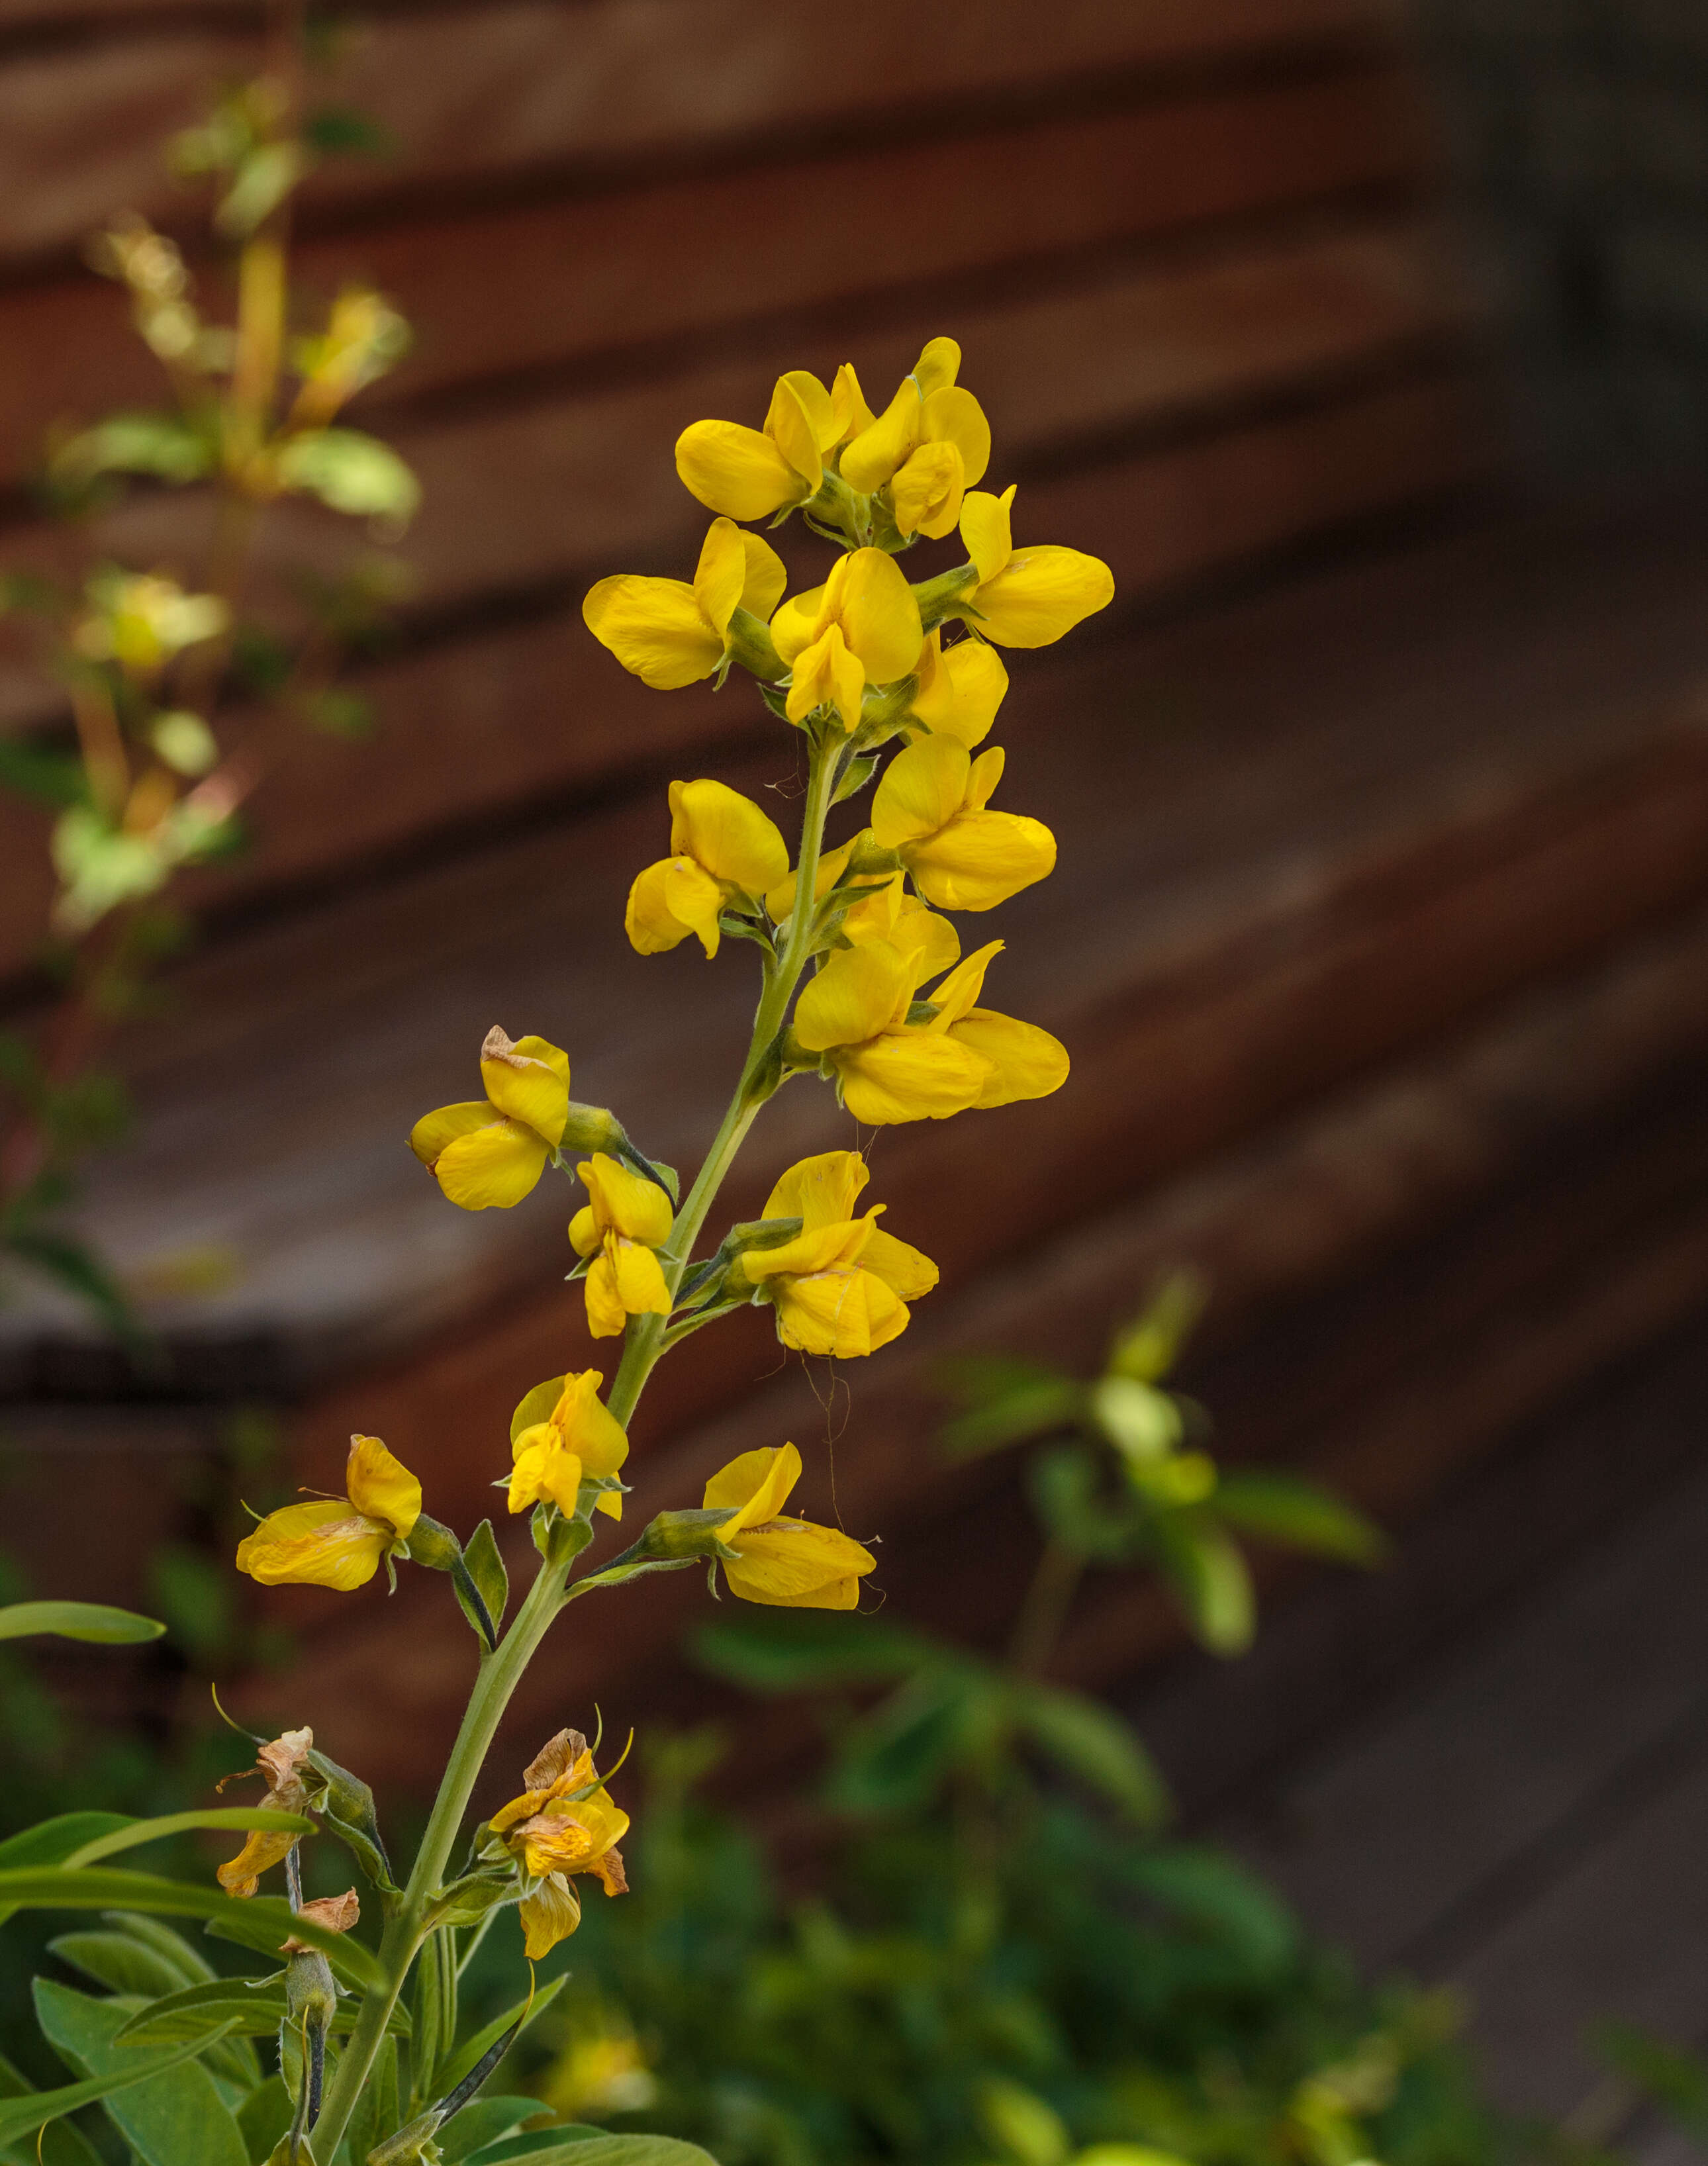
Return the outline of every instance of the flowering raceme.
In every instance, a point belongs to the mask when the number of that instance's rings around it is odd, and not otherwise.
[[[780,1343],[808,1353],[846,1358],[869,1355],[899,1335],[910,1320],[907,1302],[928,1292],[938,1283],[938,1268],[927,1256],[878,1228],[879,1205],[858,1219],[852,1216],[854,1204],[870,1177],[865,1159],[856,1153],[839,1150],[803,1160],[785,1174],[773,1189],[763,1212],[766,1219],[801,1218],[801,1232],[788,1242],[743,1252],[734,1271],[775,1307]]]
[[[365,1584],[384,1562],[405,1552],[421,1513],[421,1485],[376,1437],[357,1434],[352,1437],[346,1475],[346,1497],[285,1507],[262,1519],[237,1549],[237,1566],[263,1584],[314,1583],[347,1592]]]
[[[728,903],[763,895],[785,878],[789,869],[788,849],[775,824],[749,800],[714,779],[670,784],[671,855],[638,874],[630,891],[624,924],[632,944],[642,954],[669,951],[691,933],[699,938],[709,960],[719,952],[721,914]]]
[[[749,1602],[770,1606],[843,1609],[857,1607],[859,1579],[876,1564],[870,1551],[838,1530],[780,1515],[781,1508],[801,1477],[800,1452],[791,1444],[748,1451],[727,1465],[706,1485],[703,1502],[706,1510],[728,1509],[729,1516],[717,1525],[719,1540],[736,1555],[722,1560],[730,1592]]]
[[[669,1195],[654,1181],[601,1152],[576,1169],[591,1200],[571,1221],[568,1237],[578,1255],[592,1260],[584,1286],[589,1329],[595,1338],[621,1335],[631,1315],[670,1313],[671,1300],[656,1251],[669,1239],[673,1217]]]

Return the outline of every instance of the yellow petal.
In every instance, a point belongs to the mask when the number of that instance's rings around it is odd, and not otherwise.
[[[975,1104],[981,1109],[1050,1095],[1066,1080],[1071,1068],[1066,1049],[1050,1033],[1035,1026],[992,1011],[976,1007],[950,1028],[950,1038],[970,1048],[988,1064],[990,1072]]]
[[[775,1519],[799,1480],[802,1471],[800,1454],[791,1442],[780,1448],[764,1447],[740,1455],[707,1482],[702,1498],[704,1509],[727,1509],[738,1516],[721,1530],[727,1540],[734,1533]]]
[[[577,1509],[583,1466],[575,1454],[567,1449],[558,1431],[548,1424],[539,1424],[525,1430],[512,1445],[513,1469],[508,1492],[508,1510],[515,1515],[543,1501],[553,1503],[567,1516],[573,1516]]]
[[[463,1208],[510,1207],[522,1200],[538,1183],[549,1152],[544,1138],[531,1128],[506,1118],[492,1123],[451,1143],[442,1153],[432,1169],[447,1198]]]
[[[720,918],[725,895],[722,885],[692,858],[683,855],[665,862],[661,886],[664,906],[669,917],[692,931],[700,940],[707,959],[716,958],[721,942]]]
[[[653,1249],[662,1246],[669,1236],[674,1214],[669,1196],[657,1182],[630,1168],[606,1153],[598,1153],[576,1168],[579,1175],[590,1194],[595,1221],[602,1233],[613,1231]]]
[[[940,1277],[936,1264],[918,1249],[875,1227],[859,1260],[863,1269],[884,1281],[902,1300],[912,1302],[934,1289]]]
[[[748,569],[743,531],[727,518],[718,518],[708,530],[694,578],[692,590],[701,614],[720,638],[720,652],[730,619],[742,599]]]
[[[595,1338],[621,1336],[627,1327],[628,1313],[621,1297],[614,1264],[607,1244],[595,1259],[584,1282],[586,1315],[590,1335]]]
[[[730,1592],[744,1599],[765,1605],[841,1609],[857,1607],[859,1577],[875,1567],[871,1553],[839,1531],[805,1522],[791,1520],[741,1535],[739,1561],[724,1566]]]
[[[642,954],[669,952],[688,936],[692,927],[675,917],[669,906],[666,881],[674,861],[667,859],[653,864],[637,875],[629,891],[625,914],[625,930],[635,950]]]
[[[236,1567],[265,1585],[310,1583],[351,1592],[371,1580],[390,1541],[390,1529],[357,1512],[341,1499],[288,1506],[266,1517],[238,1546]]]
[[[619,574],[600,580],[588,594],[583,603],[583,616],[593,635],[632,673],[653,689],[677,689],[710,675],[722,659],[725,644],[720,629],[709,621],[692,587],[681,581]]]
[[[894,848],[936,833],[952,820],[965,803],[971,765],[967,749],[951,737],[932,736],[907,747],[890,763],[873,800],[871,824],[874,838],[883,848]]]
[[[579,1898],[561,1875],[554,1874],[544,1879],[519,1904],[518,1915],[525,1933],[525,1952],[529,1962],[539,1963],[555,1947],[575,1932],[580,1921],[581,1910]]]
[[[934,735],[949,737],[970,748],[986,736],[1009,684],[1007,670],[996,650],[977,639],[964,639],[944,652],[939,648],[940,633],[934,630],[925,643],[916,668],[917,688],[909,705],[913,716]]]
[[[886,942],[873,942],[835,953],[800,995],[794,1015],[794,1033],[806,1050],[819,1052],[867,1041],[906,1013],[918,975],[916,961]]]
[[[533,1387],[519,1403],[513,1413],[510,1429],[510,1440],[513,1445],[526,1429],[547,1421],[552,1416],[570,1379],[560,1376],[550,1379]]]
[[[786,570],[779,555],[759,535],[743,531],[742,536],[744,559],[744,575],[738,607],[763,621],[769,619],[783,597],[787,581]]]
[[[939,335],[930,340],[923,349],[912,372],[923,397],[928,398],[956,382],[961,359],[961,350],[954,339]]]
[[[829,450],[838,439],[833,396],[810,371],[797,370],[786,372],[778,381],[788,386],[796,398],[813,432],[816,448],[821,452]]]
[[[612,1238],[606,1249],[612,1261],[617,1297],[629,1315],[653,1313],[668,1316],[673,1306],[659,1260],[652,1248],[620,1236]]]
[[[626,1432],[598,1396],[603,1374],[590,1370],[564,1377],[563,1392],[553,1413],[554,1423],[579,1457],[587,1475],[614,1476],[625,1462],[629,1448]]]
[[[672,851],[690,855],[716,879],[752,895],[762,895],[786,877],[789,869],[788,848],[775,823],[747,796],[712,779],[672,785]]]
[[[568,1229],[568,1238],[577,1255],[584,1258],[591,1256],[600,1244],[603,1236],[598,1226],[593,1209],[589,1206],[579,1209],[571,1220]]]
[[[907,1309],[887,1283],[855,1265],[780,1281],[775,1300],[780,1341],[787,1347],[814,1355],[846,1359],[865,1357],[899,1335],[909,1322]]]
[[[977,1001],[989,964],[1006,944],[999,940],[989,943],[965,959],[950,975],[932,989],[928,997],[939,1012],[929,1027],[933,1032],[944,1032],[967,1013]]]
[[[999,784],[1004,769],[1006,754],[1002,748],[990,747],[970,763],[965,801],[967,809],[980,810],[985,807]]]
[[[965,499],[960,525],[963,542],[977,572],[981,587],[1000,574],[1012,554],[1011,511],[1015,490],[1013,485],[1000,497],[981,491],[970,489]]]
[[[885,685],[912,673],[923,641],[917,599],[905,575],[893,557],[876,548],[863,548],[843,557],[838,568],[843,575],[836,610],[850,651],[862,662],[868,681]]]
[[[904,848],[903,855],[921,895],[940,910],[989,911],[1053,871],[1057,853],[1052,832],[1035,819],[996,811],[979,811],[960,814],[936,835]]]
[[[766,1287],[784,1276],[803,1276],[856,1263],[875,1228],[869,1218],[819,1224],[775,1247],[747,1250],[741,1260],[742,1275],[753,1285]]]
[[[769,625],[770,636],[780,658],[789,664],[818,637],[818,620],[823,606],[826,588],[822,585],[791,598],[773,613]]]
[[[455,1140],[491,1124],[499,1117],[491,1103],[484,1099],[442,1107],[423,1117],[413,1127],[409,1139],[411,1150],[431,1170],[447,1146]]]
[[[970,1047],[957,1044],[946,1035],[910,1029],[888,1033],[843,1053],[837,1061],[845,1107],[856,1120],[870,1125],[891,1124],[925,1118],[945,1118],[975,1104],[989,1075],[989,1065]]]
[[[949,383],[928,392],[924,402],[922,431],[924,441],[939,441],[953,445],[961,456],[965,488],[971,488],[982,479],[990,462],[991,434],[988,420],[976,399],[970,393]]]
[[[352,1436],[346,1466],[346,1494],[356,1509],[368,1518],[389,1525],[399,1540],[407,1540],[421,1512],[422,1486],[377,1436]]]
[[[874,418],[862,393],[858,376],[852,364],[844,362],[838,369],[831,392],[833,425],[836,430],[834,441],[844,444],[871,425]]]
[[[500,1113],[513,1121],[526,1123],[554,1147],[561,1138],[568,1112],[569,1068],[567,1055],[537,1036],[511,1042],[502,1030],[494,1028],[483,1044],[480,1068],[488,1097]]]
[[[802,397],[795,376],[778,378],[764,426],[765,436],[770,438],[797,478],[796,496],[810,495],[819,488],[822,473],[817,429]],[[806,380],[829,406],[828,400],[816,380],[807,376]]]
[[[955,530],[966,485],[962,455],[952,443],[928,441],[921,445],[896,474],[891,485],[891,503],[896,528],[904,536],[922,531],[930,538],[939,538]]]
[[[987,584],[982,578],[975,596],[981,635],[1002,645],[1029,648],[1051,643],[1113,599],[1114,582],[1108,567],[1098,559],[1069,548],[1043,545],[1013,552],[1003,570]]]
[[[855,491],[868,494],[880,488],[904,464],[919,441],[923,402],[917,384],[911,378],[904,380],[882,415],[863,430],[844,447],[839,468],[843,477]]]
[[[855,1151],[834,1151],[810,1157],[796,1163],[778,1180],[767,1200],[763,1214],[766,1218],[801,1217],[806,1230],[850,1218],[854,1203],[870,1180],[870,1170],[863,1156]]]
[[[259,1876],[275,1864],[282,1862],[299,1838],[288,1832],[251,1831],[237,1857],[216,1868],[216,1878],[225,1892],[241,1899],[251,1898],[258,1892]]]
[[[757,520],[800,501],[806,491],[801,478],[771,436],[739,425],[717,420],[693,423],[677,441],[674,458],[679,476],[690,493],[708,509],[740,521]]]
[[[845,728],[853,729],[859,722],[866,675],[859,661],[849,651],[840,626],[833,622],[796,658],[785,710],[790,721],[799,723],[820,707],[835,709]]]

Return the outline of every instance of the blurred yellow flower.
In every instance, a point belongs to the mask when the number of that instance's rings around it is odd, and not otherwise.
[[[780,1449],[763,1448],[741,1455],[706,1483],[702,1503],[706,1510],[728,1508],[731,1516],[717,1529],[721,1541],[738,1555],[722,1562],[731,1593],[750,1602],[772,1606],[848,1609],[857,1607],[859,1578],[875,1566],[870,1551],[838,1530],[779,1515],[803,1471],[798,1450],[791,1442]]]
[[[570,1070],[567,1054],[536,1035],[513,1041],[496,1026],[483,1043],[479,1064],[487,1099],[442,1107],[417,1122],[409,1138],[411,1149],[435,1175],[447,1199],[466,1209],[512,1207],[532,1191],[562,1138],[568,1114]]]
[[[516,1514],[542,1501],[554,1503],[568,1517],[575,1514],[583,1478],[616,1477],[626,1460],[629,1446],[626,1433],[598,1397],[602,1372],[590,1371],[551,1378],[531,1390],[515,1408],[510,1425],[513,1470],[509,1489],[509,1511]],[[617,1491],[600,1492],[595,1508],[616,1519],[622,1516],[622,1498]]]
[[[381,1561],[405,1551],[421,1510],[421,1486],[378,1438],[357,1434],[352,1438],[346,1468],[346,1497],[288,1506],[268,1515],[239,1544],[236,1566],[263,1584],[312,1583],[350,1592],[372,1579]]]
[[[1108,567],[1097,558],[1070,548],[1047,544],[1016,550],[1012,542],[1011,515],[1015,490],[1012,485],[1001,497],[977,490],[968,494],[960,519],[960,533],[976,571],[976,584],[961,599],[981,636],[1000,645],[1029,648],[1051,643],[1113,599],[1114,584]]]
[[[987,810],[987,801],[1002,775],[1004,753],[995,747],[972,758],[965,747],[949,737],[923,738],[898,754],[888,765],[873,802],[871,832],[879,846],[896,850],[923,897],[941,909],[987,911],[1050,874],[1055,864],[1055,840],[1049,829],[1034,818]]]
[[[833,708],[846,731],[858,725],[865,688],[894,682],[914,671],[923,642],[917,601],[894,557],[876,548],[862,548],[840,557],[824,585],[790,600],[773,616],[770,630],[779,654],[792,668],[785,708],[789,720],[799,723],[820,707]]]
[[[537,1962],[579,1926],[580,1904],[570,1881],[586,1873],[598,1878],[609,1896],[627,1892],[622,1857],[616,1846],[631,1822],[600,1786],[592,1753],[580,1733],[565,1729],[556,1735],[524,1772],[525,1792],[496,1813],[488,1825],[520,1868],[524,1891],[520,1910],[528,1959]]]
[[[576,1169],[591,1199],[572,1219],[568,1236],[578,1255],[594,1259],[584,1284],[589,1329],[595,1337],[621,1335],[629,1315],[649,1313],[669,1315],[672,1302],[656,1251],[668,1239],[674,1218],[669,1197],[658,1183],[631,1170],[607,1154],[599,1152]]]
[[[669,951],[691,933],[699,938],[709,959],[719,951],[721,912],[728,902],[742,895],[762,896],[788,876],[788,849],[775,824],[747,797],[714,779],[670,784],[671,856],[643,869],[631,886],[624,925],[632,945],[642,954]]]
[[[953,532],[960,518],[965,492],[982,478],[989,462],[991,440],[988,422],[973,394],[954,385],[960,359],[960,347],[952,339],[939,338],[930,341],[885,412],[849,441],[841,454],[840,473],[851,489],[868,495],[888,484],[896,530],[905,537],[919,532],[937,539]]]
[[[929,1292],[938,1283],[938,1267],[920,1251],[883,1232],[875,1223],[882,1205],[855,1219],[852,1207],[870,1176],[864,1158],[858,1153],[840,1150],[803,1160],[782,1176],[771,1191],[762,1215],[766,1218],[801,1218],[802,1232],[781,1245],[744,1251],[735,1270],[775,1306],[778,1335],[784,1345],[810,1353],[848,1358],[868,1355],[899,1335],[910,1321],[907,1302]]]
[[[723,667],[734,643],[732,624],[738,609],[762,622],[769,617],[783,594],[787,579],[781,561],[765,542],[721,517],[709,528],[692,583],[665,578],[618,574],[597,582],[583,601],[584,619],[595,636],[632,673],[653,689],[675,689],[707,677]]]

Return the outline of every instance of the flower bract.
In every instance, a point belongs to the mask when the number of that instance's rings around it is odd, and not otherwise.
[[[598,1153],[576,1169],[591,1199],[570,1223],[569,1238],[579,1255],[593,1258],[584,1286],[589,1329],[595,1338],[621,1334],[629,1315],[652,1313],[668,1315],[673,1303],[656,1251],[668,1239],[673,1221],[671,1202],[660,1186],[604,1153]]]
[[[1003,646],[1026,648],[1050,644],[1113,599],[1113,578],[1103,561],[1073,549],[1049,544],[1016,549],[1012,542],[1011,517],[1015,489],[1013,485],[1001,496],[975,490],[967,494],[960,520],[961,536],[975,568],[976,584],[963,599],[981,637]]]
[[[567,1054],[537,1035],[514,1041],[495,1026],[482,1044],[479,1066],[487,1098],[442,1107],[418,1121],[410,1136],[410,1149],[434,1175],[448,1200],[465,1209],[513,1207],[533,1190],[562,1138],[568,1114],[570,1070]]]
[[[853,1206],[870,1177],[865,1160],[859,1153],[839,1150],[802,1160],[780,1178],[764,1206],[764,1218],[801,1218],[802,1232],[781,1245],[744,1251],[738,1270],[775,1308],[779,1338],[785,1345],[812,1354],[849,1357],[868,1355],[899,1335],[910,1320],[907,1302],[929,1292],[938,1281],[937,1266],[920,1251],[885,1233],[876,1223],[881,1205],[855,1218]]]
[[[788,849],[775,824],[747,797],[714,779],[670,784],[671,855],[642,871],[630,890],[624,924],[632,944],[642,954],[669,951],[692,934],[699,938],[709,959],[719,951],[721,913],[728,902],[743,896],[761,896],[788,876]]]
[[[580,1486],[585,1477],[615,1477],[627,1458],[629,1445],[625,1431],[597,1395],[603,1379],[601,1372],[590,1371],[553,1378],[534,1387],[516,1406],[510,1424],[513,1469],[509,1487],[508,1510],[516,1514],[541,1502],[554,1504],[568,1517],[577,1513]],[[622,1515],[621,1493],[608,1489],[598,1494],[595,1508],[616,1519]]]
[[[358,1434],[352,1438],[346,1468],[346,1497],[288,1506],[267,1516],[239,1545],[236,1566],[262,1584],[310,1583],[351,1592],[371,1580],[381,1563],[403,1551],[421,1512],[422,1487],[378,1438]]]
[[[724,667],[733,647],[732,623],[738,610],[762,621],[769,618],[783,594],[787,578],[781,561],[762,537],[743,532],[727,518],[719,518],[708,531],[692,582],[635,575],[613,575],[598,582],[584,599],[583,617],[595,637],[628,670],[653,689],[676,689],[704,679]]]
[[[896,851],[923,898],[942,909],[987,911],[1050,874],[1055,862],[1055,840],[1049,829],[1034,818],[988,810],[988,800],[1002,776],[1005,754],[997,747],[973,757],[953,738],[933,736],[907,747],[890,763],[872,803],[871,832],[875,843]]]
[[[781,1515],[781,1508],[801,1476],[801,1461],[792,1442],[779,1449],[763,1448],[743,1454],[721,1470],[706,1486],[703,1502],[706,1510],[727,1508],[731,1515],[717,1529],[720,1540],[737,1555],[722,1561],[730,1592],[746,1600],[770,1606],[850,1609],[858,1604],[859,1578],[875,1566],[870,1551],[838,1530]]]

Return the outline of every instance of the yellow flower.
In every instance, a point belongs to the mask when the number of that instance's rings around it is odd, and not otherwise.
[[[495,1814],[488,1825],[518,1865],[525,1889],[520,1910],[529,1960],[537,1961],[579,1926],[581,1907],[570,1882],[576,1874],[590,1873],[597,1877],[609,1896],[627,1892],[622,1857],[616,1846],[631,1823],[601,1787],[591,1752],[580,1733],[565,1729],[552,1739],[524,1772],[525,1792]]]
[[[616,1477],[627,1458],[629,1445],[624,1429],[598,1397],[603,1374],[590,1371],[553,1378],[534,1387],[516,1406],[510,1424],[513,1468],[508,1498],[509,1511],[516,1514],[541,1502],[554,1503],[568,1518],[578,1510],[579,1487],[584,1478]],[[622,1498],[617,1491],[600,1493],[595,1508],[616,1519],[622,1517]]]
[[[674,1217],[669,1196],[656,1182],[634,1171],[605,1153],[598,1153],[576,1169],[592,1200],[571,1220],[569,1238],[579,1255],[595,1258],[586,1279],[585,1298],[590,1330],[594,1337],[621,1335],[631,1313],[670,1313],[671,1298],[655,1251],[668,1239]]]
[[[868,1355],[899,1335],[910,1321],[907,1302],[928,1292],[938,1281],[937,1266],[919,1251],[878,1228],[879,1205],[856,1219],[852,1207],[870,1176],[860,1154],[839,1150],[802,1160],[782,1176],[771,1191],[762,1214],[765,1218],[801,1218],[802,1232],[780,1246],[744,1252],[737,1269],[775,1306],[779,1339],[786,1346],[812,1354],[851,1357]]]
[[[1002,775],[1005,753],[993,748],[972,758],[965,747],[949,737],[933,736],[907,748],[891,762],[874,799],[871,832],[878,845],[897,851],[923,897],[941,909],[989,910],[1050,873],[1055,863],[1055,840],[1049,829],[1034,818],[987,810],[987,802]]]
[[[849,906],[839,927],[843,937],[854,946],[880,940],[919,958],[922,977],[949,969],[960,958],[960,941],[954,927],[906,890],[905,875],[898,871],[879,881],[868,895]]]
[[[1006,668],[994,648],[977,639],[964,639],[945,651],[940,647],[941,631],[934,629],[927,639],[915,668],[917,687],[910,703],[910,717],[938,736],[949,737],[970,748],[980,742],[988,732],[1009,684]]]
[[[978,1103],[990,1075],[990,1064],[981,1053],[932,1027],[907,1021],[924,967],[923,959],[881,939],[835,952],[801,993],[792,1023],[796,1038],[805,1050],[819,1054],[836,1079],[842,1101],[858,1121],[875,1125],[948,1117]]]
[[[886,684],[912,673],[923,642],[917,599],[896,563],[882,550],[867,547],[844,555],[837,561],[825,585],[786,601],[772,619],[770,629],[778,653],[792,668],[785,708],[789,721],[799,723],[818,707],[833,707],[847,731],[857,726],[865,686]]]
[[[719,916],[727,902],[743,895],[759,896],[786,878],[789,868],[788,849],[775,824],[749,800],[715,779],[671,783],[668,797],[671,816],[670,856],[641,872],[630,890],[624,925],[632,945],[642,954],[669,951],[692,933],[699,938],[708,959],[716,956],[720,943]]]
[[[434,1175],[448,1200],[468,1210],[513,1206],[532,1191],[561,1139],[568,1115],[570,1070],[567,1054],[536,1035],[512,1042],[500,1028],[494,1027],[481,1046],[480,1067],[487,1099],[442,1107],[418,1121],[410,1136],[410,1149]]]
[[[421,1486],[377,1437],[352,1435],[346,1468],[346,1498],[321,1500],[284,1508],[263,1519],[239,1545],[235,1560],[238,1568],[267,1586],[301,1582],[350,1592],[371,1580],[381,1561],[404,1551],[421,1511]]]
[[[1007,647],[1034,647],[1052,642],[1113,599],[1113,584],[1108,568],[1099,560],[1074,549],[1047,545],[1014,550],[1011,533],[1011,510],[1015,491],[1013,486],[1000,497],[979,490],[968,494],[960,520],[961,535],[976,573],[976,584],[962,597],[981,637]]]
[[[268,1778],[268,1788],[262,1802],[262,1808],[300,1815],[307,1809],[310,1800],[302,1774],[313,1746],[313,1730],[307,1727],[288,1731],[258,1748],[256,1768]],[[260,1874],[283,1860],[300,1838],[288,1832],[251,1830],[237,1857],[216,1868],[216,1878],[227,1894],[246,1899],[258,1893]]]
[[[885,412],[846,445],[840,461],[841,474],[853,489],[869,495],[888,484],[896,526],[904,537],[919,532],[937,539],[952,533],[960,516],[965,492],[984,477],[991,448],[988,422],[973,394],[954,386],[961,355],[954,341],[939,337],[930,341]]]
[[[706,1484],[702,1502],[706,1509],[728,1508],[732,1515],[717,1528],[718,1537],[738,1557],[722,1561],[731,1593],[746,1600],[766,1605],[849,1610],[857,1606],[859,1577],[875,1567],[870,1552],[841,1532],[806,1521],[780,1517],[780,1508],[801,1476],[801,1461],[792,1442],[780,1449],[764,1448],[748,1452],[727,1465]]]
[[[979,1110],[1050,1095],[1066,1081],[1069,1072],[1069,1057],[1058,1039],[1035,1025],[976,1006],[989,963],[1005,944],[997,940],[976,951],[933,989],[928,996],[938,1013],[925,1028],[978,1056],[988,1070],[972,1105]]]
[[[818,491],[823,478],[823,454],[838,443],[864,409],[851,370],[843,369],[831,393],[809,371],[792,371],[778,378],[762,431],[722,420],[703,420],[691,425],[676,441],[675,459],[678,474],[690,492],[709,509],[738,520],[757,520],[804,503]]]
[[[675,689],[706,678],[723,667],[734,646],[733,619],[739,610],[762,621],[776,608],[787,580],[782,562],[760,536],[744,533],[725,517],[709,528],[692,583],[630,574],[608,577],[594,586],[584,600],[583,615],[590,629],[628,670],[653,689]]]

